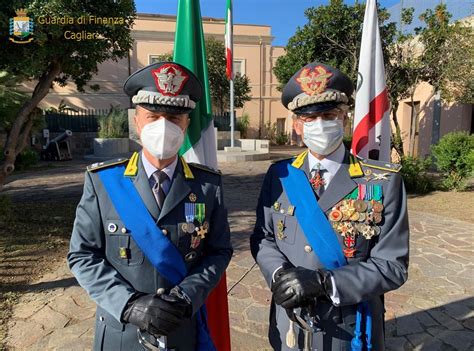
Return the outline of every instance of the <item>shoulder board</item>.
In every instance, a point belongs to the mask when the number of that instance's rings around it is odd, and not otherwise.
[[[105,168],[116,165],[122,164],[128,162],[128,158],[117,158],[119,159],[115,159],[102,162],[97,162],[87,166],[87,171],[92,172]]]
[[[202,170],[219,175],[223,175],[222,174],[220,170],[216,170],[204,165],[199,164],[195,163],[188,163],[189,166]]]
[[[386,162],[376,160],[366,159],[361,159],[360,162],[362,165],[367,167],[396,173],[399,172],[402,166],[399,164],[397,164]]]

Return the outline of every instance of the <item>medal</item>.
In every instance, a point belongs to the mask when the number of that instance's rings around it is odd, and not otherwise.
[[[324,179],[321,176],[319,169],[317,169],[315,175],[310,179],[310,183],[314,191],[317,191],[321,186],[324,187],[326,183]]]
[[[349,222],[342,222],[339,227],[340,232],[342,236],[352,235],[354,232],[354,226]]]
[[[382,203],[377,201],[373,201],[372,205],[373,211],[377,213],[381,213],[383,211],[384,207]]]
[[[337,209],[333,209],[329,214],[329,217],[330,221],[337,222],[341,221],[341,220],[343,217],[343,215],[341,211]]]
[[[366,218],[366,214],[365,212],[361,212],[360,214],[359,212],[359,220],[357,221],[361,222],[365,222]]]
[[[373,227],[374,231],[374,235],[377,236],[381,233],[381,228],[379,226],[375,226]]]
[[[201,225],[204,220],[205,216],[205,203],[196,203],[195,206],[195,218]]]
[[[344,244],[346,248],[353,248],[355,245],[356,241],[354,236],[349,235],[344,238]]]
[[[191,236],[191,243],[190,247],[191,249],[195,249],[200,245],[201,239],[198,235],[194,236],[195,235]]]
[[[194,224],[195,223],[187,223],[186,226],[186,232],[190,234],[194,233],[196,228]]]
[[[357,212],[362,213],[366,211],[367,209],[367,205],[365,201],[361,200],[356,200],[354,204],[355,209]]]
[[[382,219],[382,214],[377,212],[376,212],[374,213],[373,214],[373,221],[376,225],[377,224],[381,223]]]
[[[346,248],[342,251],[344,252],[344,256],[347,258],[353,258],[355,254],[356,250],[354,249]]]
[[[206,227],[203,225],[196,229],[197,235],[200,239],[205,239],[205,235],[206,235],[208,231],[208,227]]]
[[[193,223],[195,218],[196,210],[196,204],[194,203],[185,203],[185,218],[187,223]]]
[[[359,212],[355,212],[350,216],[350,220],[354,222],[358,221],[360,216]]]

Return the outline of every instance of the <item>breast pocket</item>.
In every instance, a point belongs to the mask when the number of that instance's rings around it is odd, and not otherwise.
[[[279,246],[294,245],[295,241],[297,226],[298,224],[294,216],[289,216],[277,213],[273,213],[272,216],[273,225],[273,229],[275,240]]]
[[[106,236],[106,255],[108,260],[116,264],[129,266],[140,265],[144,263],[144,254],[133,239],[132,234],[124,225],[123,222],[116,220],[108,220],[106,224],[105,232]]]

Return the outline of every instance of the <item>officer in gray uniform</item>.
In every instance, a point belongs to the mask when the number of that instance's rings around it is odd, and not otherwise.
[[[193,110],[202,93],[201,84],[192,72],[179,64],[168,62],[149,65],[130,76],[124,86],[124,90],[136,105],[135,123],[143,146],[142,152],[133,154],[130,160],[120,159],[94,164],[88,167],[85,177],[84,192],[77,209],[68,257],[69,266],[79,283],[97,304],[94,350],[144,350],[138,341],[137,329],[141,330],[148,342],[154,342],[153,336],[166,336],[168,350],[195,351],[197,342],[197,325],[196,314],[225,271],[233,252],[231,245],[227,214],[223,199],[221,176],[219,172],[197,164],[188,164],[177,155],[189,122],[189,112]],[[160,274],[150,262],[134,239],[134,235],[120,217],[100,176],[101,171],[122,165],[125,170],[124,176],[130,179],[156,225],[162,232],[178,249],[187,269],[187,276],[176,286]]]
[[[283,90],[282,103],[296,115],[296,130],[303,138],[308,150],[291,160],[280,160],[270,167],[265,177],[257,208],[257,221],[251,240],[252,253],[273,293],[270,315],[269,339],[274,350],[316,349],[320,351],[358,350],[350,345],[357,331],[356,340],[361,350],[384,350],[384,293],[399,288],[407,279],[409,244],[409,232],[405,191],[398,165],[377,161],[360,159],[350,154],[343,144],[343,127],[353,86],[349,78],[338,70],[321,63],[315,62],[304,66],[292,77]],[[306,176],[300,179],[311,184],[307,188],[323,212],[322,218],[329,223],[329,234],[337,237],[334,252],[318,252],[319,247],[312,247],[298,217],[298,211],[305,211],[304,206],[297,206],[289,200],[292,196],[285,191],[279,169],[282,162],[288,162],[290,166],[303,171]],[[319,255],[331,255],[341,249],[340,256],[345,265],[328,270],[321,262]],[[301,320],[314,322],[313,328],[307,330]],[[359,306],[365,306],[360,314],[362,321],[356,324]],[[320,223],[314,222],[315,235],[319,236]],[[367,327],[367,316],[372,318],[372,328]]]

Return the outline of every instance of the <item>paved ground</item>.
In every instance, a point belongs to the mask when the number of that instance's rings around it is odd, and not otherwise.
[[[472,350],[474,346],[474,260],[472,224],[428,214],[418,210],[410,212],[411,241],[411,260],[409,281],[398,291],[387,294],[386,301],[387,339],[390,350]],[[255,220],[254,210],[263,175],[269,164],[269,160],[223,165],[225,193],[235,252],[227,273],[228,281],[233,350],[271,350],[266,340],[268,308],[270,296],[261,275],[250,254],[248,240]],[[7,343],[12,350],[90,350],[93,333],[94,306],[72,277],[63,262],[50,273],[28,287],[14,311],[9,327]],[[48,169],[39,176],[35,174],[18,177],[5,188],[13,196],[34,199],[38,197],[55,195],[75,199],[82,191],[82,169],[77,165],[60,172],[56,169]]]

